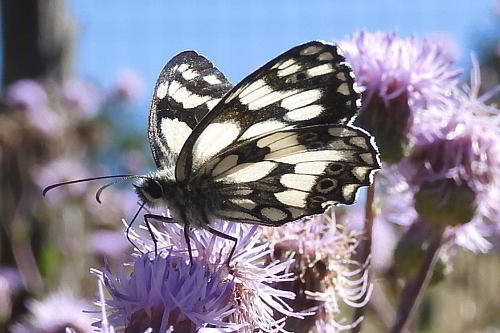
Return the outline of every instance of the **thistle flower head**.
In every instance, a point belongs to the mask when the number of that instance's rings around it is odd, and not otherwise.
[[[16,333],[51,333],[64,332],[71,328],[74,332],[84,333],[92,333],[92,318],[88,313],[83,312],[91,306],[86,302],[75,297],[65,290],[57,293],[50,295],[42,301],[33,300],[28,305],[30,313],[22,322],[16,324],[11,327],[11,332]]]
[[[0,302],[0,322],[4,323],[11,316],[13,308],[15,296],[21,291],[23,285],[20,274],[16,269],[12,268],[4,267],[0,267],[0,298],[3,302]]]
[[[495,90],[478,98],[479,83],[478,66],[473,70],[471,87],[457,88],[453,89],[453,104],[432,105],[416,118],[413,130],[414,147],[410,157],[393,168],[384,171],[385,177],[393,180],[398,175],[397,186],[388,186],[396,195],[387,195],[386,204],[396,209],[402,206],[413,207],[399,210],[407,212],[405,219],[395,219],[407,224],[418,220],[430,223],[440,228],[446,227],[445,237],[473,251],[486,251],[489,247],[484,237],[484,227],[478,228],[496,221],[500,218],[500,211],[498,204],[500,197],[499,185],[500,181],[500,131],[498,110],[485,104],[486,100],[494,95]],[[403,198],[414,205],[401,204]]]
[[[411,229],[414,224],[430,223],[435,223],[443,227],[444,222],[436,219],[442,218],[445,220],[460,220],[460,216],[447,216],[448,211],[455,213],[461,209],[465,209],[470,208],[471,202],[462,202],[457,206],[463,205],[459,209],[443,206],[443,203],[453,204],[455,202],[449,192],[453,192],[454,186],[438,188],[434,200],[428,200],[428,207],[436,207],[434,216],[432,211],[427,211],[427,217],[434,221],[425,220],[426,212],[420,207],[416,207],[416,197],[420,188],[415,184],[408,183],[409,179],[404,180],[398,171],[410,172],[411,167],[405,161],[404,166],[400,165],[384,170],[383,174],[384,178],[378,178],[387,182],[384,187],[388,189],[384,196],[379,219],[409,228],[408,233],[414,233]],[[454,244],[474,252],[486,252],[490,249],[490,244],[485,238],[491,228],[481,215],[478,213],[479,209],[473,205],[473,210],[474,214],[471,221],[465,224],[459,224],[455,226],[448,225],[444,238]],[[449,186],[449,180],[445,180],[446,182]],[[445,214],[439,217],[439,213]],[[409,262],[406,257],[404,261]]]
[[[47,105],[48,101],[48,97],[47,93],[41,84],[37,81],[28,79],[19,80],[10,85],[7,89],[5,98],[8,105],[14,107],[25,109],[36,109],[42,106]]]
[[[339,43],[346,54],[347,60],[351,63],[359,85],[364,89],[361,110],[355,124],[367,130],[375,136],[383,161],[391,163],[397,163],[408,154],[410,139],[409,133],[413,125],[416,110],[427,105],[448,103],[450,92],[460,71],[453,68],[453,62],[446,51],[439,44],[424,40],[419,40],[415,38],[405,39],[400,39],[393,33],[372,33],[358,32],[350,40]]]
[[[150,328],[158,332],[164,332],[171,326],[177,331],[190,332],[206,324],[226,327],[230,327],[231,323],[224,323],[223,319],[233,311],[229,299],[233,287],[231,281],[223,281],[217,271],[211,272],[201,265],[196,265],[192,267],[179,257],[173,256],[172,252],[151,259],[148,254],[137,257],[132,267],[132,273],[126,271],[126,267],[121,267],[114,275],[109,268],[101,272],[97,272],[103,280],[112,298],[106,302],[109,323],[117,330],[123,330],[127,332],[140,332]]]
[[[26,116],[26,122],[45,133],[51,135],[60,131],[60,129],[64,123],[63,118],[51,109],[49,96],[43,85],[38,81],[27,79],[23,79],[15,82],[8,87],[4,96],[6,104],[13,109],[24,111]]]
[[[427,39],[418,39],[414,37],[406,39],[398,38],[395,33],[375,32],[377,33],[358,32],[351,37],[351,39],[340,43],[356,75],[357,82],[369,92],[367,96],[368,100],[376,94],[387,103],[403,94],[408,96],[409,105],[413,107],[421,107],[434,104],[447,103],[450,94],[450,90],[455,84],[461,71],[455,68],[453,59],[447,49],[443,45]]]
[[[484,104],[485,97],[477,97],[479,80],[475,79],[471,88],[464,90],[455,90],[457,103],[453,107],[447,106],[431,109],[426,112],[415,126],[415,149],[406,166],[407,170],[411,170],[409,175],[410,183],[418,187],[435,187],[438,181],[449,196],[456,192],[459,186],[461,192],[460,197],[455,198],[456,203],[464,199],[471,198],[474,202],[474,215],[470,220],[478,221],[482,220],[497,221],[500,216],[500,211],[498,204],[500,197],[499,187],[500,183],[500,120],[499,110]],[[479,71],[476,67],[473,77]]]
[[[497,110],[480,103],[476,100],[464,100],[455,107],[442,109],[431,109],[427,113],[415,127],[415,150],[410,159],[413,165],[418,166],[417,172],[414,176],[416,181],[430,180],[438,178],[451,178],[465,182],[476,191],[480,191],[499,180],[497,175],[500,167],[500,161],[498,140],[500,136],[500,118]]]
[[[147,325],[167,328],[171,325],[176,332],[178,327],[182,329],[216,328],[231,331],[252,332],[256,329],[266,332],[275,332],[282,331],[283,321],[289,316],[302,317],[284,302],[283,298],[294,299],[294,293],[273,288],[271,284],[289,279],[289,275],[283,273],[293,261],[265,264],[261,259],[269,255],[270,250],[266,244],[257,244],[260,232],[257,226],[249,227],[244,225],[221,222],[213,226],[226,234],[232,234],[239,239],[228,269],[226,262],[233,243],[216,236],[205,230],[198,230],[191,232],[191,242],[193,250],[194,264],[190,266],[187,247],[184,240],[183,227],[176,224],[164,224],[161,231],[154,229],[162,255],[154,259],[150,256],[142,255],[137,259],[133,269],[134,273],[128,278],[114,278],[114,284],[107,283],[113,297],[107,304],[112,309],[109,318],[111,324],[115,327],[122,327],[127,331],[135,318],[144,320],[143,325],[136,327],[146,329]],[[150,238],[141,236],[141,231],[133,231],[130,236],[142,252],[152,253],[154,246]],[[133,311],[126,311],[132,295],[138,295],[137,288],[148,291],[140,302],[132,298]],[[175,284],[169,282],[169,274],[177,276]],[[183,318],[183,322],[172,322],[172,318]],[[151,314],[156,312],[156,318],[149,314],[147,308]],[[131,281],[135,282],[119,283],[121,281]],[[177,315],[169,315],[173,310]],[[185,303],[180,304],[179,301],[184,299]],[[206,306],[201,309],[197,304]],[[102,276],[111,276],[109,272]],[[156,284],[153,291],[153,280]],[[159,307],[153,304],[164,304]]]
[[[292,307],[297,310],[315,310],[316,315],[307,317],[301,321],[291,321],[286,328],[292,330],[307,331],[315,327],[327,327],[335,331],[352,328],[358,323],[345,323],[343,319],[336,318],[340,312],[340,303],[344,303],[352,307],[363,306],[369,297],[371,286],[363,266],[351,258],[358,244],[359,234],[355,231],[350,231],[335,222],[334,217],[325,214],[310,219],[306,219],[268,230],[266,234],[274,249],[274,255],[282,258],[293,257],[295,261],[291,268],[297,277],[295,281],[280,283],[281,289],[298,291],[297,297]]]

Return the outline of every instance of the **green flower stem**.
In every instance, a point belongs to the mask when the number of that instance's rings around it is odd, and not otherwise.
[[[443,228],[438,232],[436,232],[430,242],[425,259],[416,277],[413,281],[409,281],[403,290],[400,305],[397,311],[394,325],[392,328],[391,333],[400,333],[405,331],[408,325],[412,320],[419,306],[433,274],[434,269],[439,257],[443,232]]]

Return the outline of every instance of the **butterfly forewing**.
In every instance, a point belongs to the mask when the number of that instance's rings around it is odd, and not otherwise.
[[[169,166],[173,167],[183,144],[200,121],[215,105],[226,92],[230,90],[231,86],[227,79],[209,60],[193,51],[186,51],[179,54],[169,61],[160,74],[155,87],[149,117],[149,127],[148,131],[150,143],[156,165],[160,168]]]
[[[360,101],[360,96],[357,90],[351,69],[336,46],[317,42],[311,42],[293,48],[266,64],[229,91],[195,129],[192,134],[186,141],[179,156],[176,167],[176,180],[183,181],[190,178],[205,164],[227,147],[269,133],[287,128],[295,128],[321,124],[348,124],[356,114]]]

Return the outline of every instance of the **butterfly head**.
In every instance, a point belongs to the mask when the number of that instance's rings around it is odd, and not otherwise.
[[[170,180],[160,176],[156,175],[152,175],[147,177],[140,179],[139,183],[134,185],[136,192],[141,201],[145,203],[148,207],[164,206],[171,200],[174,194],[174,182]]]

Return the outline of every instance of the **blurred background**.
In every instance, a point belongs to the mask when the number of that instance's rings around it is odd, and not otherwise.
[[[368,1],[269,1],[151,2],[34,0],[3,0],[1,10],[1,34],[0,169],[0,333],[24,317],[30,299],[41,299],[52,293],[65,290],[91,302],[96,294],[96,279],[88,272],[90,267],[103,267],[105,258],[111,264],[131,251],[131,247],[123,235],[122,219],[130,219],[137,208],[135,195],[130,185],[111,187],[103,193],[101,205],[93,198],[99,183],[86,183],[57,188],[42,198],[41,190],[52,183],[79,178],[122,173],[143,174],[153,169],[153,163],[147,140],[147,115],[153,88],[160,70],[171,57],[186,49],[194,49],[211,59],[234,85],[260,65],[293,46],[314,39],[333,41],[342,39],[357,31],[396,31],[400,37],[418,36],[438,39],[450,46],[465,74],[470,72],[472,52],[480,59],[484,92],[498,84],[500,69],[500,3],[494,0],[460,1],[447,0],[410,2],[394,0]],[[438,288],[430,288],[423,303],[417,328],[420,332],[500,332],[500,298],[484,285],[500,287],[499,242],[490,254],[475,256],[466,252],[460,253],[447,277]],[[368,312],[363,332],[386,332],[383,317],[375,303]],[[386,255],[398,232],[387,226],[375,246],[382,249],[373,255]],[[385,270],[375,276],[374,283],[383,283]]]

